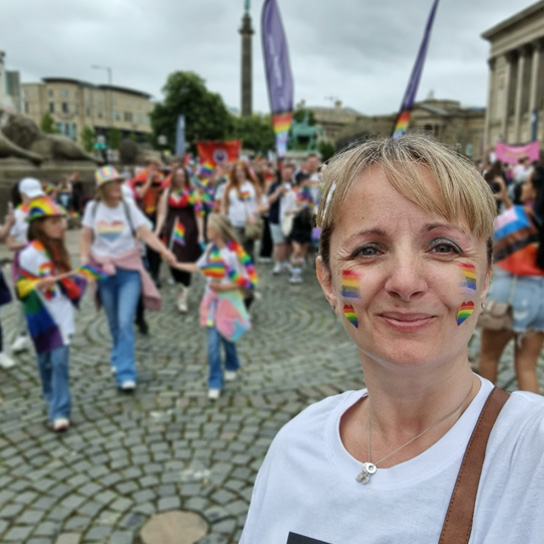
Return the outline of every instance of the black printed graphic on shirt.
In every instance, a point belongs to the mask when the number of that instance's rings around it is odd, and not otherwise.
[[[323,541],[311,538],[298,534],[290,532],[286,544],[333,544],[331,543],[327,543]]]

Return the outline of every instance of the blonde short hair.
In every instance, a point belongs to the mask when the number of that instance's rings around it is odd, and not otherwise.
[[[368,167],[380,165],[391,185],[405,198],[431,214],[440,216],[453,223],[466,222],[471,233],[487,242],[488,264],[491,265],[492,257],[493,224],[496,213],[496,202],[488,185],[472,163],[451,149],[424,136],[410,134],[395,140],[391,138],[367,141],[336,155],[324,170],[321,200],[317,215],[317,226],[322,229],[320,241],[320,254],[325,264],[329,266],[330,240],[342,204],[353,183]],[[438,196],[426,179],[428,172],[435,179]]]

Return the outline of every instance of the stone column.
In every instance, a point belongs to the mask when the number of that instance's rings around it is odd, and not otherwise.
[[[492,116],[495,112],[492,111],[493,93],[497,91],[494,86],[494,77],[495,59],[491,57],[488,61],[489,68],[488,87],[488,91],[487,106],[486,110],[484,144],[486,148],[491,145],[495,143],[490,141],[490,127],[492,119]]]
[[[530,93],[529,100],[529,108],[530,118],[529,122],[531,125],[533,113],[537,108],[537,102],[540,79],[539,71],[542,47],[542,41],[535,41],[533,45],[532,68],[531,73]]]
[[[242,37],[242,60],[241,87],[241,117],[252,116],[252,36],[254,32],[252,28],[250,12],[246,12],[243,17],[242,22],[242,27],[239,31]]]
[[[523,83],[525,76],[525,72],[527,65],[527,49],[525,48],[519,52],[516,88],[515,104],[514,125],[514,144],[520,143],[520,131],[522,112],[523,88]]]
[[[513,54],[510,52],[505,54],[506,63],[505,86],[505,96],[504,109],[502,113],[502,125],[501,129],[502,135],[502,141],[508,144],[508,130],[509,112],[510,96],[511,86],[512,70]]]

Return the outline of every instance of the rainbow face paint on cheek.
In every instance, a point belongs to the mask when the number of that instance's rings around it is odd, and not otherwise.
[[[458,266],[460,266],[462,273],[463,278],[460,284],[461,291],[465,294],[471,295],[476,293],[476,280],[477,276],[475,267],[471,264],[466,263],[462,263]]]
[[[343,307],[343,312],[347,320],[356,328],[358,328],[358,319],[353,306],[349,304],[345,304]]]
[[[474,301],[469,301],[467,302],[463,302],[460,307],[457,316],[457,324],[460,325],[468,319],[474,310]]]
[[[341,294],[342,298],[348,298],[352,299],[361,300],[359,292],[359,275],[352,271],[345,270],[342,271]]]

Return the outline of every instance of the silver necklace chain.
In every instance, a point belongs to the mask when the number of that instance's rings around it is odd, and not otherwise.
[[[415,441],[445,421],[456,413],[463,405],[470,395],[473,389],[472,385],[467,395],[455,409],[421,432],[374,463],[369,461],[362,464],[362,471],[357,475],[356,480],[364,484],[368,483],[372,475],[376,473],[379,464]],[[367,455],[369,460],[371,459],[371,418],[369,413],[368,451]]]

